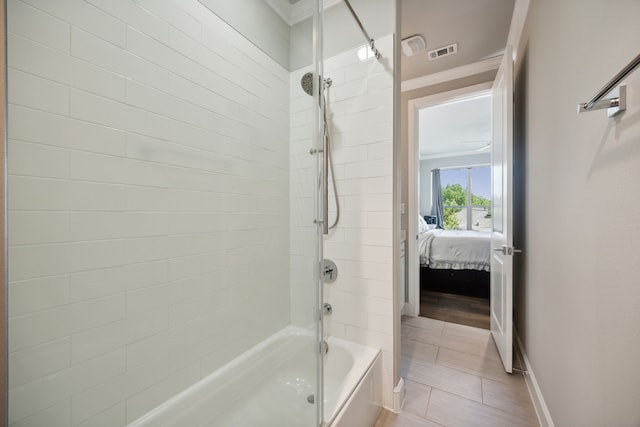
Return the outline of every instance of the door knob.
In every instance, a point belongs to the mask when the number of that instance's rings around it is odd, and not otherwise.
[[[498,248],[493,248],[493,251],[501,252],[505,255],[512,255],[515,253],[520,253],[523,251],[522,250],[511,247],[504,245],[502,247]]]

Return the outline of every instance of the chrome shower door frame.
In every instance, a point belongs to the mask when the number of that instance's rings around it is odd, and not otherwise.
[[[317,343],[316,364],[316,385],[317,389],[316,410],[317,417],[316,422],[318,426],[323,426],[324,400],[324,377],[322,344],[324,339],[323,316],[323,309],[324,297],[322,276],[323,244],[323,231],[328,219],[323,213],[327,211],[326,206],[327,201],[323,190],[326,189],[326,185],[314,185],[314,214],[316,219],[322,219],[314,221],[316,226],[316,247],[314,263],[314,281],[316,289],[316,339]],[[316,155],[314,163],[314,176],[318,178],[317,182],[326,182],[326,161],[323,159],[326,155],[324,144],[324,118],[322,113],[324,100],[319,90],[313,90],[313,126],[312,145],[311,149],[317,152],[323,149],[323,156]],[[315,0],[313,16],[313,83],[318,82],[323,73],[324,54],[323,49],[323,17],[324,7],[323,0]]]

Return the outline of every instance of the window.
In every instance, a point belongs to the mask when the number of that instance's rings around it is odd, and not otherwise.
[[[440,172],[444,209],[444,229],[487,231],[491,231],[491,205],[490,201],[491,185],[491,175],[489,166],[476,166],[452,169],[444,169]]]

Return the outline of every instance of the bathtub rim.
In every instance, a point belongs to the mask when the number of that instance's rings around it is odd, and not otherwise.
[[[381,350],[370,347],[341,338],[330,335],[327,339],[329,346],[329,355],[331,351],[332,344],[346,347],[351,353],[358,352],[358,356],[350,370],[349,375],[349,383],[348,387],[344,387],[339,396],[340,398],[336,400],[337,404],[328,420],[323,418],[323,426],[332,426],[338,416],[343,411],[365,377],[381,354]],[[324,410],[324,418],[326,418],[326,404]],[[326,379],[326,369],[324,373]]]
[[[278,340],[294,341],[299,337],[306,339],[314,339],[314,332],[302,327],[288,325],[265,339],[226,364],[212,372],[156,407],[127,424],[126,427],[146,427],[154,424],[155,420],[162,419],[164,415],[169,415],[177,408],[193,399],[197,401],[199,396],[209,387],[214,387],[217,381],[223,380],[237,370],[242,369],[245,364],[250,363],[265,350],[269,351]],[[331,348],[342,347],[353,357],[354,361],[348,372],[343,374],[347,377],[340,390],[336,392],[336,398],[331,414],[327,417],[327,406],[323,408],[323,419],[319,421],[321,426],[330,426],[345,409],[348,403],[369,371],[381,354],[381,350],[362,345],[339,337],[331,336],[325,338],[329,346],[329,352],[328,357],[330,357]],[[325,370],[324,375],[328,374]],[[324,395],[323,400],[327,399]]]
[[[159,417],[162,413],[166,412],[170,413],[173,408],[181,404],[199,396],[209,386],[231,374],[235,371],[259,356],[261,352],[268,351],[279,340],[294,340],[299,337],[313,338],[314,332],[302,327],[288,325],[265,339],[214,371],[203,377],[195,383],[176,394],[156,407],[127,424],[126,427],[147,427],[153,425],[153,420]]]

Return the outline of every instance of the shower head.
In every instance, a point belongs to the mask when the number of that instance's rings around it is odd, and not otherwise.
[[[313,80],[314,80],[312,72],[307,72],[302,76],[301,81],[301,85],[304,92],[313,97],[314,84]],[[332,79],[328,78],[323,80],[319,78],[320,83],[324,83],[323,88],[331,87],[332,83]]]
[[[301,81],[301,85],[304,92],[311,96],[313,96],[313,73],[311,72],[307,72],[302,76]]]

